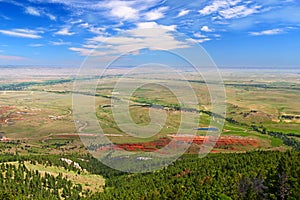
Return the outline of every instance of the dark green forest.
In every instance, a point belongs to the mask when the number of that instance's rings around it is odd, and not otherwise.
[[[217,154],[211,154],[206,157],[201,159],[196,155],[184,155],[171,165],[159,171],[149,173],[137,174],[130,174],[111,169],[89,155],[79,155],[75,154],[67,155],[47,155],[25,156],[3,155],[0,158],[1,162],[0,185],[0,199],[221,199],[287,199],[296,200],[300,199],[300,153],[295,151],[282,152],[274,151],[256,151],[245,153]],[[61,166],[69,170],[77,171],[59,159],[63,156],[69,158],[77,162],[91,173],[102,175],[106,180],[104,192],[93,193],[89,191],[82,191],[81,185],[75,185],[61,176],[54,177],[49,174],[42,176],[36,171],[29,171],[22,163],[25,161],[47,165]],[[19,161],[19,166],[9,164],[12,161]]]

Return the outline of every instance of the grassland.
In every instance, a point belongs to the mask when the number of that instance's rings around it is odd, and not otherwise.
[[[14,78],[17,83],[36,81],[40,84],[30,84],[20,91],[0,91],[0,130],[6,137],[19,142],[17,145],[3,151],[25,153],[56,153],[64,151],[85,151],[78,137],[62,138],[56,137],[56,135],[67,134],[73,134],[77,132],[74,122],[72,110],[72,99],[73,81],[55,81],[54,75],[45,75],[41,79],[37,77],[33,80]],[[257,73],[241,72],[224,70],[223,75],[226,90],[227,118],[231,118],[239,123],[235,124],[226,121],[222,132],[223,136],[238,136],[255,138],[260,141],[259,149],[270,149],[284,146],[281,140],[270,136],[259,133],[250,128],[252,125],[265,127],[269,130],[287,133],[300,134],[300,123],[298,119],[288,120],[281,116],[286,115],[298,116],[300,112],[300,86],[299,75],[292,72],[285,73],[284,79],[281,73],[268,75]],[[183,90],[182,80],[161,75],[156,79],[151,80],[151,83],[137,89],[130,98],[130,114],[134,122],[140,125],[145,126],[150,123],[149,110],[159,113],[166,112],[167,119],[165,124],[156,136],[144,139],[132,137],[123,132],[113,119],[111,108],[111,97],[114,91],[114,87],[120,75],[119,71],[115,70],[108,75],[104,77],[96,88],[95,105],[96,113],[100,126],[113,142],[120,144],[152,141],[177,132],[180,121],[180,114],[178,100],[170,90],[159,85],[166,82],[179,90]],[[183,72],[188,77],[200,104],[194,105],[189,105],[189,108],[198,110],[207,111],[211,110],[211,102],[206,84],[191,72]],[[212,118],[207,113],[201,112],[199,126],[208,126]],[[134,77],[127,77],[124,81],[128,87],[137,79],[142,80],[144,76],[139,74]],[[89,79],[83,79],[78,82],[86,87],[90,84]],[[59,76],[63,79],[70,80],[70,76]],[[185,101],[189,101],[190,96],[183,96]],[[162,108],[152,108],[151,105],[158,105]],[[207,133],[199,131],[199,136]],[[0,84],[6,84],[4,78]],[[12,84],[13,77],[10,77],[10,84]],[[198,120],[192,116],[190,120]],[[86,124],[83,120],[80,124]]]

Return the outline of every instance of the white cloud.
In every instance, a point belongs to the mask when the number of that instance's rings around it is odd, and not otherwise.
[[[97,27],[87,22],[83,23],[83,22],[81,19],[80,21],[70,22],[73,24],[78,24],[77,26],[81,28],[87,29],[89,32],[100,35],[101,34],[106,34],[106,28],[104,27]]]
[[[169,8],[165,7],[161,7],[159,8],[146,13],[145,16],[146,19],[149,20],[156,20],[164,17],[164,11],[165,11]]]
[[[64,42],[63,40],[59,39],[59,41],[52,41],[49,43],[55,46],[68,45],[72,44],[69,42]]]
[[[41,15],[40,10],[39,12],[36,8],[32,7],[26,7],[25,10],[26,13],[32,15],[36,16],[40,16]]]
[[[258,13],[261,6],[256,6],[248,7],[244,5],[239,5],[241,6],[238,6],[226,9],[219,12],[221,16],[225,18],[225,19],[238,18],[245,17],[252,14],[257,13]]]
[[[73,12],[77,15],[83,15],[88,14],[90,17],[91,13],[95,16],[99,16],[106,17],[111,17],[110,20],[115,21],[125,20],[130,21],[137,21],[141,19],[139,18],[145,17],[149,9],[157,6],[161,4],[164,0],[142,0],[144,1],[136,0],[109,0],[93,1],[93,3],[88,0],[29,0],[38,3],[46,3],[44,2],[51,3],[62,4],[66,7],[69,7],[69,10]],[[160,15],[159,12],[154,10],[154,14],[149,13],[148,16],[151,19],[155,18],[155,14]]]
[[[262,6],[254,5],[250,5],[254,3],[251,1],[231,0],[214,0],[211,4],[204,7],[203,9],[199,10],[199,13],[203,15],[207,15],[214,14],[214,13],[218,14],[217,16],[213,16],[214,19],[219,19],[226,18],[224,19],[241,18],[256,13],[263,11],[261,10]]]
[[[80,27],[85,28],[89,28],[90,27],[89,23],[83,23],[79,25]]]
[[[212,39],[207,37],[205,38],[198,39],[194,39],[190,38],[186,40],[192,43],[192,44],[195,43],[203,43],[211,40]]]
[[[83,20],[81,19],[76,19],[78,20],[74,20],[70,21],[70,24],[75,25],[73,24],[78,24],[83,23]]]
[[[39,32],[27,29],[15,29],[11,30],[0,30],[0,33],[3,33],[1,34],[17,37],[29,38],[36,39],[41,38],[41,36],[37,34],[39,33]]]
[[[258,32],[250,32],[250,35],[256,36],[265,35],[275,35],[284,33],[284,30],[282,29],[278,29],[279,28],[275,29],[265,30]]]
[[[67,27],[65,27],[55,33],[57,35],[61,35],[70,36],[76,34],[74,32],[70,32],[69,28]]]
[[[163,25],[159,25],[155,22],[141,22],[143,23],[138,23],[137,26],[138,29],[145,29],[149,28],[152,29],[156,28],[159,29],[163,29],[171,31],[175,31],[176,29],[176,25],[168,25],[170,26]]]
[[[199,10],[199,13],[203,15],[208,15],[218,11],[223,8],[227,8],[228,7],[237,5],[237,4],[242,1],[240,0],[216,0],[212,2],[212,4],[205,6],[203,9]]]
[[[56,20],[56,16],[53,15],[49,13],[45,13],[46,16],[49,17],[50,20],[55,21]]]
[[[214,31],[207,26],[202,26],[201,31],[207,32],[211,32]]]
[[[211,40],[211,38],[206,38],[197,40],[195,40],[199,43],[203,43]]]
[[[130,7],[125,6],[123,7],[117,7],[112,9],[111,14],[114,16],[116,16],[123,19],[127,20],[132,19],[136,19],[138,15],[137,11],[134,9]]]
[[[55,19],[56,21],[56,17],[55,16],[51,14],[46,12],[43,10],[29,6],[30,7],[25,7],[25,13],[29,14],[30,15],[37,16],[41,17],[39,16],[47,16],[49,19],[54,21]]]
[[[191,11],[189,10],[182,10],[178,13],[177,17],[181,17],[186,15]]]
[[[45,46],[43,44],[29,44],[30,47],[38,47]]]
[[[91,33],[100,34],[104,34],[106,30],[106,28],[102,27],[90,27],[89,30]]]
[[[193,33],[194,37],[199,38],[206,38],[208,36],[203,35],[200,33],[194,33],[194,35]]]
[[[74,47],[69,48],[70,50],[78,52],[82,55],[101,56],[108,56],[119,55],[131,51],[138,52],[139,49],[145,49],[155,50],[160,49],[169,50],[176,49],[185,48],[189,47],[187,43],[183,41],[179,41],[174,37],[173,32],[177,27],[174,25],[166,26],[157,24],[156,22],[145,22],[143,23],[138,23],[137,28],[125,31],[123,31],[121,35],[117,36],[107,37],[102,36],[102,35],[89,39],[87,43],[80,48]],[[96,45],[101,44],[100,47]],[[93,47],[96,49],[92,51]]]
[[[92,9],[104,11],[101,9],[105,8],[109,10],[108,12],[111,16],[119,18],[123,20],[136,21],[138,21],[142,16],[146,18],[148,20],[155,20],[163,17],[164,15],[164,11],[168,8],[164,7],[163,7],[149,11],[148,10],[153,7],[159,5],[159,3],[163,0],[142,0],[144,1],[134,0],[125,1],[117,0],[108,0],[104,1],[101,1],[95,5]]]
[[[79,55],[86,56],[87,56],[91,54],[93,50],[91,49],[84,48],[70,47],[69,50],[73,51],[78,52],[81,54]]]
[[[86,44],[82,46],[85,48],[92,49],[98,48],[98,45],[90,44]]]
[[[104,6],[110,9],[110,15],[126,20],[133,20],[137,19],[139,14],[138,15],[138,10],[130,6],[130,1],[111,1],[104,5]]]

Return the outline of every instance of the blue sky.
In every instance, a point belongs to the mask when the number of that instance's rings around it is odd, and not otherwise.
[[[129,50],[144,48],[151,48],[152,43],[167,50],[186,48],[187,44],[177,39],[175,32],[183,33],[201,45],[211,56],[218,66],[249,67],[300,67],[300,0],[205,0],[201,1],[189,0],[128,0],[124,1],[110,0],[14,0],[0,0],[0,65],[35,65],[64,66],[79,66],[87,55],[98,57],[104,60],[113,58]],[[91,51],[101,43],[101,48]],[[136,54],[145,53],[142,51],[136,51]],[[153,30],[146,33],[145,28]]]

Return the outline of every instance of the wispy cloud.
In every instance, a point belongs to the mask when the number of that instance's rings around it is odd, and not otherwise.
[[[75,34],[74,32],[70,32],[69,28],[67,27],[65,27],[55,33],[57,35],[71,36]]]
[[[64,41],[60,39],[59,41],[52,41],[49,43],[55,46],[68,45],[72,44],[69,42],[64,42]]]
[[[211,40],[211,38],[203,38],[205,39],[201,39],[195,40],[199,43],[203,43]]]
[[[178,13],[177,17],[181,17],[186,15],[191,11],[189,10],[182,10]]]
[[[221,18],[227,19],[240,18],[264,11],[260,5],[257,5],[251,1],[233,0],[213,0],[212,3],[199,10],[199,13],[203,15],[217,14],[218,15],[213,17],[216,19],[223,19]]]
[[[55,21],[56,20],[56,16],[53,15],[49,13],[44,13],[49,19]]]
[[[29,44],[30,47],[38,47],[45,46],[43,44]]]
[[[254,32],[250,32],[250,35],[256,36],[267,35],[276,35],[285,33],[286,32],[282,29],[276,28],[277,29],[262,30],[264,31]]]
[[[152,10],[151,11],[146,13],[145,16],[146,19],[152,21],[152,20],[156,20],[164,17],[164,12],[169,8],[167,7],[162,7]]]
[[[26,58],[18,56],[3,55],[0,54],[0,59],[7,60],[25,60]]]
[[[37,16],[40,17],[45,16],[49,18],[49,19],[54,21],[55,19],[56,21],[56,16],[55,16],[52,14],[47,12],[43,9],[30,6],[26,7],[24,5],[25,13],[33,16]]]
[[[194,33],[193,36],[197,38],[206,38],[208,36],[204,35],[200,34],[202,33]]]
[[[221,16],[225,18],[225,19],[238,18],[245,17],[252,14],[260,12],[261,6],[254,6],[248,7],[245,5],[239,5],[241,6],[237,6],[230,8],[222,10],[219,12]]]
[[[101,34],[105,33],[106,29],[107,28],[101,27],[96,27],[90,26],[89,29],[90,32],[93,33],[97,34]]]
[[[91,49],[85,48],[74,47],[70,47],[69,50],[77,52],[81,55],[84,56],[88,56],[95,50]],[[100,53],[99,51],[96,55],[94,51],[94,56],[98,56],[105,55],[105,53],[100,54]]]
[[[10,20],[12,19],[6,16],[7,15],[0,14],[0,18],[2,18],[6,20]]]
[[[191,38],[187,39],[189,42],[194,43],[203,43],[211,40],[212,39],[207,37],[205,38],[197,39],[193,39]]]
[[[32,15],[37,16],[41,16],[40,10],[39,12],[36,8],[32,7],[26,7],[25,10],[26,13]]]
[[[138,21],[142,18],[147,17],[151,20],[157,18],[163,14],[161,9],[148,10],[154,7],[156,7],[165,2],[165,0],[142,0],[144,1],[136,0],[125,1],[123,0],[109,0],[97,1],[92,3],[88,0],[30,0],[39,3],[57,3],[62,4],[67,7],[72,8],[69,10],[73,12],[77,15],[84,15],[88,12],[90,16],[92,12],[95,16],[110,17],[110,20],[115,21]]]
[[[1,33],[5,35],[17,37],[27,38],[36,39],[38,39],[42,37],[39,35],[40,31],[36,31],[27,29],[13,29],[11,30],[0,30],[0,34]]]
[[[206,6],[200,10],[199,11],[200,14],[204,15],[208,15],[218,11],[224,8],[228,8],[228,7],[237,5],[237,4],[242,1],[240,0],[214,0],[212,3]]]

